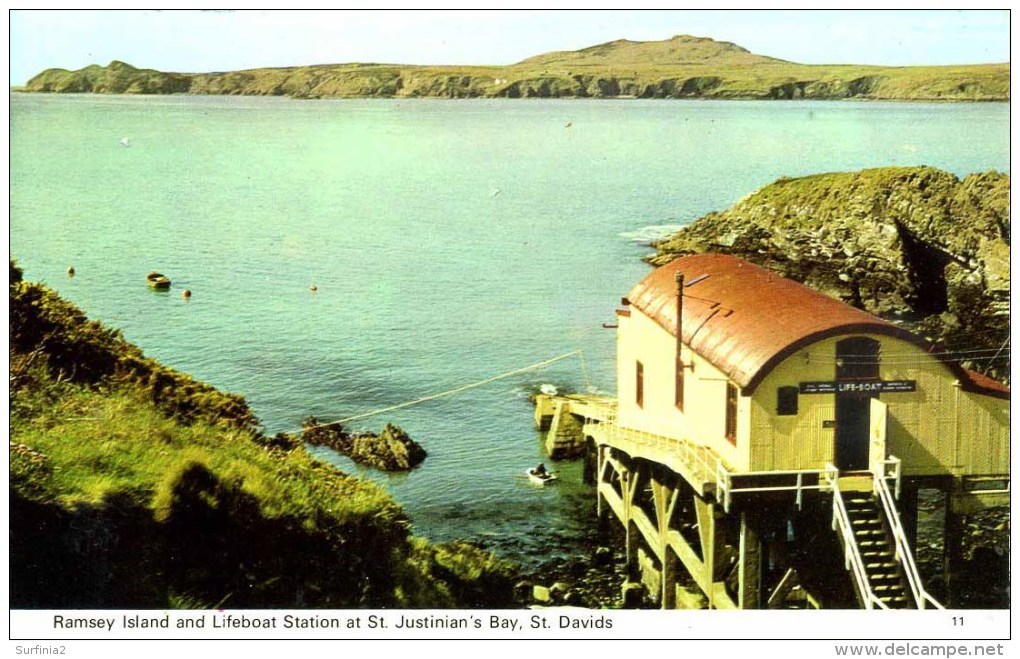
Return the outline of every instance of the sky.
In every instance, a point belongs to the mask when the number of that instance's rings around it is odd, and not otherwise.
[[[808,64],[934,65],[1009,62],[1009,12],[1004,9],[978,10],[868,10],[577,10],[565,11],[519,10],[232,11],[154,10],[109,11],[15,10],[10,12],[10,84],[17,86],[48,67],[72,69],[119,60],[141,68],[183,72],[204,72],[359,61],[410,64],[508,64],[551,50],[573,50],[616,39],[661,40],[681,33],[733,42],[757,54]]]

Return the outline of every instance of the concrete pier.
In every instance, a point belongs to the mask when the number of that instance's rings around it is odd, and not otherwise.
[[[562,459],[578,457],[585,453],[584,420],[592,417],[597,406],[610,404],[614,399],[601,396],[581,395],[573,395],[557,396],[538,393],[535,398],[535,425],[542,430],[548,430],[546,441],[546,452],[553,459]]]

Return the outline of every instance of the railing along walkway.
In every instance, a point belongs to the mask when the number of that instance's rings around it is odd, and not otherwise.
[[[895,549],[895,558],[902,566],[915,604],[918,609],[945,609],[942,605],[925,590],[895,504],[893,493],[889,488],[887,480],[893,480],[897,499],[899,495],[902,465],[899,459],[891,457],[879,465],[879,473],[875,473],[874,484],[874,492],[881,506],[888,525]]]
[[[823,469],[740,472],[732,468],[711,448],[688,439],[666,436],[642,430],[620,426],[617,422],[616,404],[600,401],[586,403],[583,409],[576,409],[585,417],[585,433],[600,443],[617,448],[633,456],[654,460],[672,469],[686,479],[700,495],[712,493],[728,513],[735,495],[770,492],[789,492],[795,495],[796,505],[801,506],[805,491],[819,491],[827,489],[823,479]]]
[[[831,490],[833,498],[833,528],[839,535],[842,541],[844,552],[845,567],[850,571],[853,578],[854,586],[858,592],[865,609],[889,609],[889,606],[878,597],[872,588],[868,579],[863,557],[854,535],[853,528],[846,505],[839,487],[840,472],[833,465],[828,465],[825,471],[824,478],[827,489]]]
[[[637,429],[623,427],[617,424],[616,404],[590,403],[585,410],[585,433],[594,438],[596,442],[617,448],[633,456],[653,460],[667,466],[682,476],[702,495],[709,493],[715,487],[716,475],[722,463],[721,458],[709,448],[689,440],[661,435]]]

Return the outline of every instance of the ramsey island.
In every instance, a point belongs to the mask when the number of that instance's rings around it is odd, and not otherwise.
[[[115,61],[104,67],[95,64],[79,70],[49,69],[33,77],[21,91],[65,93],[240,95],[283,96],[297,98],[636,98],[785,100],[792,99],[836,100],[841,99],[929,101],[1008,101],[1010,97],[1010,63],[940,66],[807,65],[755,54],[735,44],[681,34],[668,40],[643,42],[621,39],[578,50],[544,53],[507,66],[430,66],[375,63],[348,63],[201,73],[162,72]]]

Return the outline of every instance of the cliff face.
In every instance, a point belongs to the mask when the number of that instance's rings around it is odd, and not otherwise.
[[[1009,64],[927,67],[827,66],[803,65],[754,54],[734,44],[684,35],[663,41],[641,42],[619,40],[575,51],[546,53],[509,66],[418,66],[352,63],[195,74],[165,73],[114,62],[105,68],[93,65],[77,71],[50,68],[29,81],[25,90],[35,92],[280,95],[302,98],[345,97],[429,97],[452,98],[491,97],[531,97],[785,99],[1009,100]]]
[[[779,180],[753,193],[724,212],[711,213],[659,244],[652,262],[659,265],[681,255],[704,252],[726,252],[767,267],[857,307],[906,326],[951,350],[970,351],[967,366],[1008,381],[1009,365],[1008,349],[992,359],[1009,337],[1010,243],[1009,176],[993,172],[970,175],[963,179],[930,167],[876,169]]]

